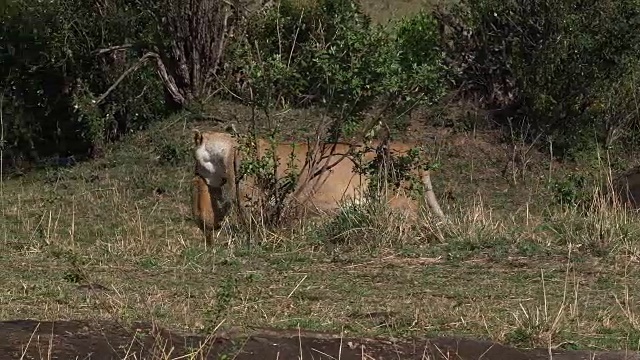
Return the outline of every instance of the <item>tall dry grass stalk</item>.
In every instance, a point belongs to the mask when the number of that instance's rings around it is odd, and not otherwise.
[[[0,206],[2,209],[2,216],[5,217],[4,187],[4,149],[5,145],[4,130],[4,90],[0,96]]]

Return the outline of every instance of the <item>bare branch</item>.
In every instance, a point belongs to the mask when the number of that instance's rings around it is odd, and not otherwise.
[[[422,175],[422,180],[424,187],[425,195],[425,199],[429,207],[441,220],[445,220],[446,218],[438,202],[434,192],[432,182],[431,184],[430,171],[426,170]]]
[[[95,55],[100,55],[111,52],[116,51],[128,49],[133,47],[135,45],[131,44],[122,44],[124,45],[119,45],[101,49],[96,50],[91,53]]]
[[[140,68],[151,56],[150,52],[142,57],[132,66],[123,73],[95,102],[95,106],[96,105],[100,104],[128,75]]]
[[[174,79],[169,74],[163,62],[159,55],[155,53],[150,52],[144,55],[148,55],[156,59],[157,66],[157,70],[166,88],[177,103],[181,105],[186,105],[186,100],[180,91]]]
[[[129,75],[137,70],[146,62],[150,59],[155,59],[156,63],[157,71],[163,82],[166,88],[177,103],[183,105],[187,102],[177,86],[174,80],[169,74],[159,55],[153,52],[147,52],[133,65],[122,74],[95,102],[96,105],[104,101],[109,94]]]

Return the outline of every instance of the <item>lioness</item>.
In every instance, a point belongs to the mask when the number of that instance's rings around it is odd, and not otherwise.
[[[343,200],[350,199],[356,202],[364,201],[369,179],[364,175],[356,171],[356,163],[352,156],[347,156],[352,149],[365,150],[364,144],[330,143],[321,144],[314,149],[316,156],[307,156],[310,146],[306,143],[281,143],[274,146],[277,163],[276,176],[281,179],[292,166],[300,176],[297,183],[302,185],[295,188],[292,194],[292,200],[305,208],[322,212],[336,210]],[[212,230],[220,228],[222,220],[227,216],[232,197],[241,201],[263,191],[249,178],[238,190],[235,186],[238,168],[243,156],[238,147],[238,141],[232,134],[225,132],[215,132],[194,130],[195,155],[197,180],[195,185],[198,190],[194,192],[194,215],[200,224],[210,222]],[[439,216],[443,216],[433,193],[428,170],[415,170],[425,186],[425,195],[428,204]],[[415,212],[418,206],[404,194],[396,193],[387,199],[392,206]],[[390,142],[388,146],[390,154],[405,154],[414,147],[413,144]],[[259,158],[271,149],[271,143],[262,139],[257,139],[257,154]],[[376,151],[366,151],[362,157],[364,163],[369,162],[376,157]],[[374,142],[370,146],[374,148],[379,144]],[[209,210],[214,216],[206,215]]]

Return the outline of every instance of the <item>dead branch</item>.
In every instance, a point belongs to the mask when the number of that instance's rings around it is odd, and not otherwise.
[[[96,105],[104,101],[107,96],[129,75],[137,70],[146,62],[150,59],[156,59],[156,69],[165,87],[169,92],[174,100],[181,105],[187,104],[185,98],[181,93],[176,84],[174,79],[170,76],[162,60],[158,54],[154,52],[147,52],[133,65],[122,74],[95,102]],[[108,51],[97,52],[101,54],[108,52]],[[102,50],[108,50],[107,48]]]
[[[148,54],[156,59],[157,70],[166,88],[169,92],[175,102],[181,105],[185,105],[187,101],[180,91],[173,77],[170,75],[161,58],[158,54],[149,52]]]
[[[206,98],[218,92],[214,87],[228,40],[233,37],[237,22],[241,20],[241,12],[238,1],[216,0],[198,0],[186,2],[167,0],[160,6],[167,11],[156,14],[156,20],[162,30],[159,35],[170,36],[172,41],[168,45],[157,44],[153,47],[136,44],[125,44],[94,50],[93,55],[100,55],[137,47],[145,51],[144,55],[132,66],[123,73],[109,89],[97,99],[96,103],[100,103],[129,75],[138,69],[147,61],[153,57],[156,61],[156,70],[173,101],[182,107],[195,98]]]
[[[101,55],[106,53],[128,49],[133,47],[135,45],[131,44],[122,44],[124,45],[119,45],[101,49],[96,50],[91,53],[94,55]]]
[[[139,68],[152,56],[150,54],[146,54],[137,61],[137,62],[123,73],[104,93],[95,101],[95,106],[101,103],[127,76],[135,71]]]
[[[425,189],[425,199],[429,207],[441,220],[445,220],[446,218],[438,202],[434,192],[432,183],[430,177],[430,170],[425,170],[422,176],[422,181],[424,185]]]

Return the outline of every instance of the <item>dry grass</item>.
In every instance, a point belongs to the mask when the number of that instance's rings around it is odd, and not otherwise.
[[[115,319],[126,322],[151,318],[167,327],[212,333],[223,320],[225,326],[248,326],[343,331],[347,335],[419,336],[453,334],[487,338],[519,346],[567,347],[606,349],[636,349],[640,334],[637,296],[640,223],[636,215],[598,201],[583,209],[550,205],[549,193],[543,191],[549,178],[532,176],[527,184],[509,185],[509,180],[491,176],[502,164],[475,157],[474,182],[468,182],[469,172],[468,157],[452,156],[461,150],[450,143],[439,148],[448,168],[433,179],[436,189],[448,189],[456,200],[441,199],[451,221],[439,224],[426,214],[415,224],[374,204],[325,219],[301,221],[279,230],[242,231],[228,224],[215,247],[206,247],[202,235],[189,218],[190,126],[174,120],[147,132],[137,134],[112,148],[104,159],[70,168],[46,169],[21,177],[5,179],[0,233],[3,247],[0,263],[5,272],[0,308],[1,319]]]
[[[408,16],[422,9],[428,9],[439,3],[451,3],[453,0],[402,0],[398,1],[388,0],[362,0],[361,3],[365,13],[369,14],[374,22],[381,23],[383,24],[390,20],[396,19],[404,16]]]

